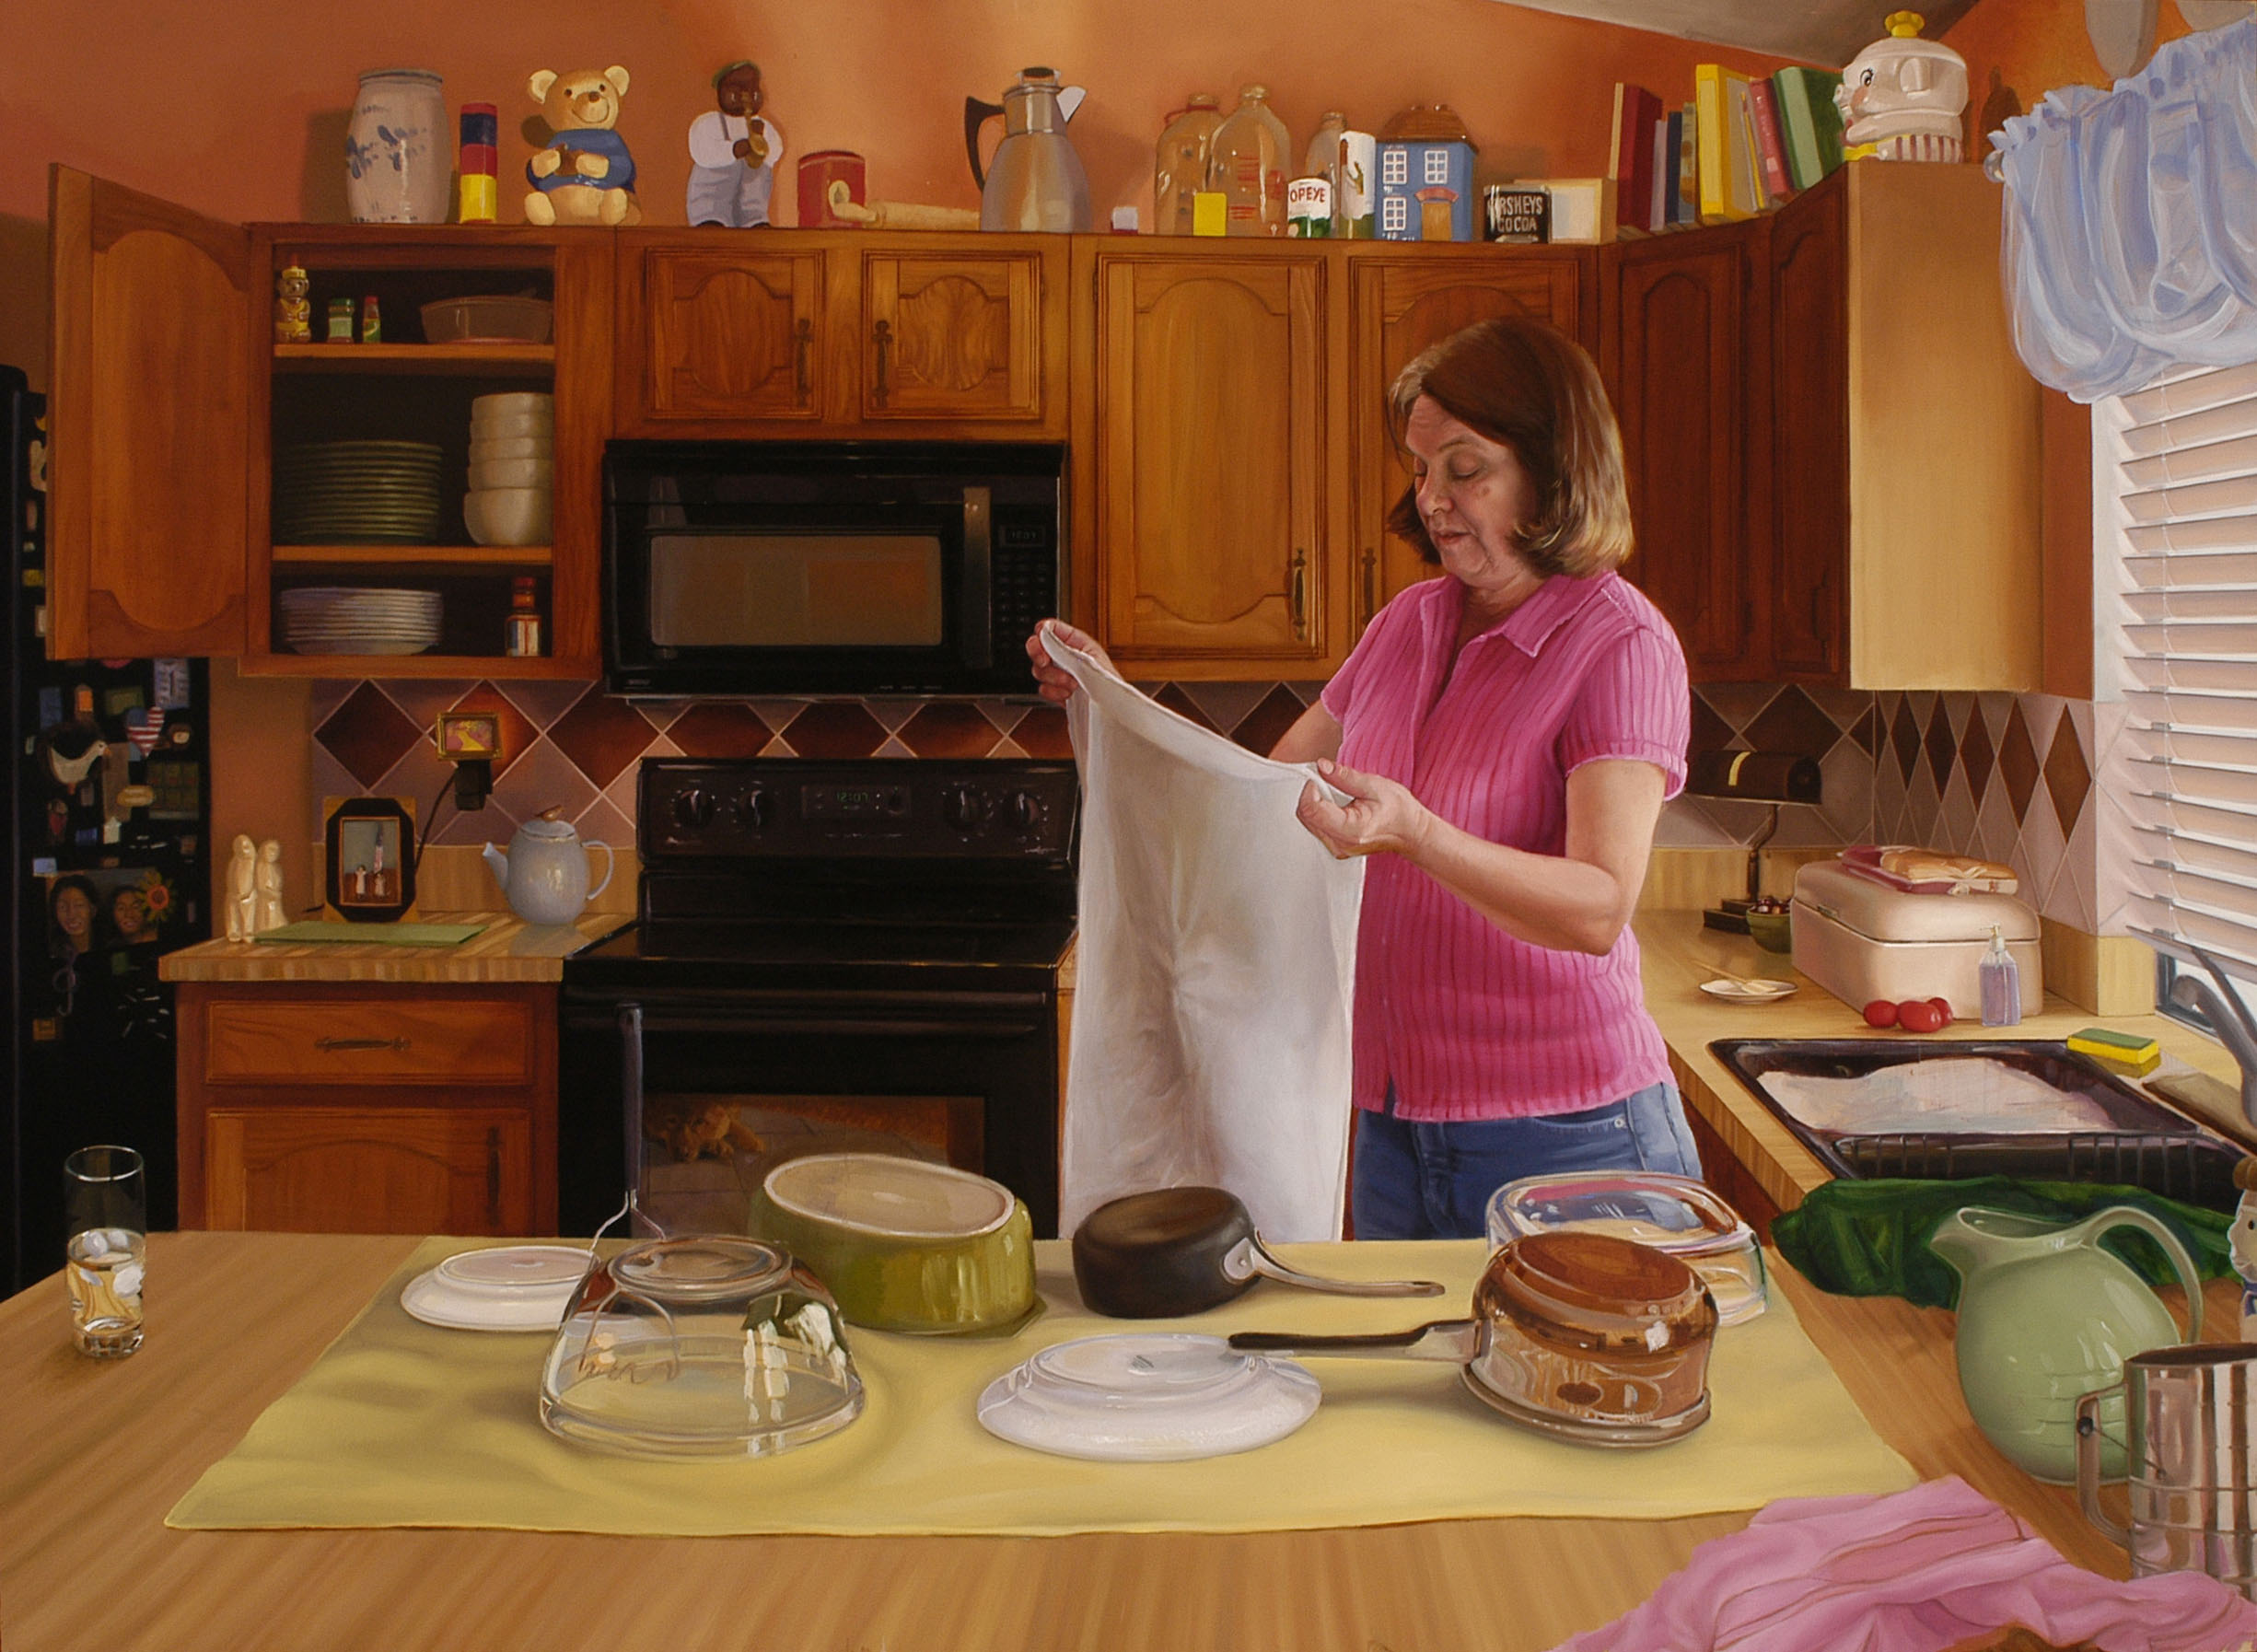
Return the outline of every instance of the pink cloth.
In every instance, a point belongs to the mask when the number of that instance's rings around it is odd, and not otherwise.
[[[2119,1583],[2073,1565],[2009,1514],[1955,1476],[1888,1495],[1784,1500],[1767,1506],[1742,1532],[1706,1542],[1643,1604],[1608,1626],[1576,1635],[1554,1652],[1933,1652],[2016,1624],[2063,1646],[2089,1640],[2109,1652],[2241,1652],[2257,1645],[2257,1607],[2216,1579],[2198,1573],[2171,1573]]]
[[[1583,763],[1606,757],[1643,760],[1663,770],[1671,796],[1683,785],[1690,718],[1686,666],[1675,633],[1650,602],[1614,573],[1553,577],[1496,625],[1468,641],[1444,687],[1465,587],[1447,576],[1411,587],[1382,610],[1321,698],[1343,729],[1342,763],[1402,782],[1435,814],[1478,837],[1540,855],[1559,855],[1565,845],[1566,776]],[[1426,1122],[1524,1117],[1601,1107],[1669,1076],[1664,1041],[1644,1006],[1636,943],[1627,927],[1606,957],[1549,949],[1511,937],[1421,871],[1393,855],[1369,858],[1356,953],[1354,1098],[1360,1108],[1381,1109],[1391,1079],[1401,1118]]]

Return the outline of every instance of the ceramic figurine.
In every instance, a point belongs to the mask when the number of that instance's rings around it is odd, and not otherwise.
[[[1966,62],[1950,47],[1918,38],[1925,19],[1912,11],[1896,11],[1884,19],[1891,37],[1863,50],[1847,66],[1832,96],[1844,122],[1844,140],[1847,157],[1958,163],[1963,159],[1963,114],[1970,96]]]
[[[309,290],[309,276],[302,266],[292,262],[277,275],[277,296],[275,303],[273,337],[276,343],[307,343],[311,341]]]
[[[2239,1309],[2239,1337],[2244,1343],[2257,1341],[2257,1158],[2244,1158],[2236,1163],[2233,1179],[2236,1186],[2242,1190],[2228,1234],[2228,1251],[2233,1271],[2244,1284]]]
[[[785,150],[781,133],[759,113],[765,100],[759,66],[747,59],[727,64],[712,77],[718,108],[699,116],[689,128],[688,145],[693,165],[687,188],[687,215],[690,224],[749,227],[767,226],[775,168]]]
[[[614,130],[630,79],[624,67],[613,65],[601,71],[537,72],[528,81],[529,93],[542,109],[553,136],[528,162],[527,177],[533,189],[523,201],[526,221],[538,226],[587,224],[622,227],[639,223],[641,215],[634,192],[635,167],[624,142]]]
[[[233,840],[227,877],[226,937],[230,941],[248,941],[256,932],[256,846],[248,834],[238,834]]]
[[[287,922],[284,895],[281,841],[269,839],[259,845],[253,879],[254,890],[254,933],[262,933],[285,926]]]

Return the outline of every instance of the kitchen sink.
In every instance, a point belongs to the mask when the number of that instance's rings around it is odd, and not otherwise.
[[[2240,1198],[2231,1173],[2243,1150],[2055,1041],[1990,1041],[1731,1039],[1713,1041],[1709,1049],[1835,1175],[1856,1179],[1903,1177],[1953,1180],[2000,1174],[2030,1179],[2131,1185],[2217,1210],[2231,1211]]]

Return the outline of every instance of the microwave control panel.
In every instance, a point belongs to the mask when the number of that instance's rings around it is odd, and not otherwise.
[[[1032,761],[829,762],[788,759],[700,760],[649,759],[640,767],[637,845],[646,861],[730,858],[799,859],[883,857],[981,858],[1062,861],[1069,853],[1078,797],[1077,776],[1072,763]]]

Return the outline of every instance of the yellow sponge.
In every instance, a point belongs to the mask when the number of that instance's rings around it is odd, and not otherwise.
[[[2069,1051],[2090,1057],[2111,1069],[2133,1076],[2143,1076],[2154,1071],[2160,1062],[2160,1048],[2156,1039],[2096,1028],[2087,1028],[2073,1034],[2065,1041]]]

